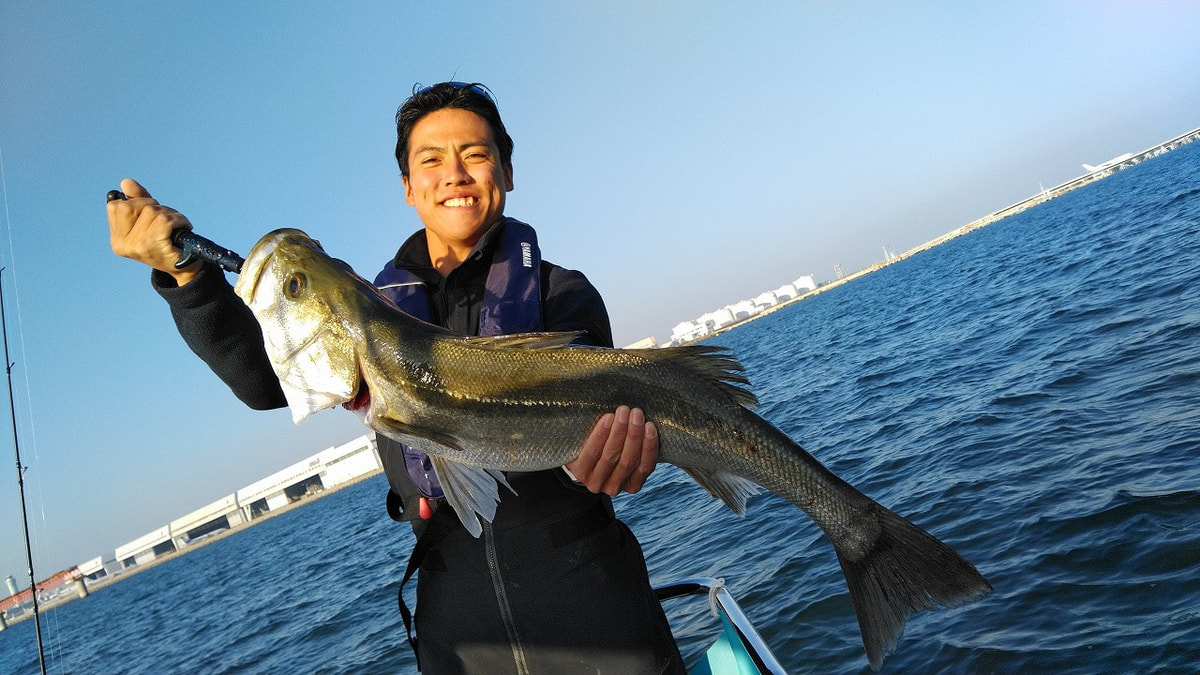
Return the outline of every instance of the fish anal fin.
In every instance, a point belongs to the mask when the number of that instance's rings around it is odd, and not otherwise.
[[[746,505],[748,498],[760,492],[761,488],[756,484],[749,480],[731,473],[691,467],[680,467],[709,493],[723,502],[737,515],[744,516],[746,511]]]

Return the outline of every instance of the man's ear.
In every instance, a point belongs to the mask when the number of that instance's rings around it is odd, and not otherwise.
[[[402,175],[402,181],[404,188],[406,203],[411,206],[415,206],[415,201],[408,176]]]

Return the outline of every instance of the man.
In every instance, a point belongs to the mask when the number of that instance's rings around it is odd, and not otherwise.
[[[662,611],[650,588],[639,544],[627,527],[613,517],[610,495],[639,490],[657,461],[657,433],[639,410],[622,407],[598,420],[576,458],[563,469],[507,475],[517,495],[504,492],[495,518],[477,539],[463,530],[450,508],[437,509],[440,486],[422,455],[382,436],[378,441],[391,488],[387,506],[395,518],[413,521],[418,540],[413,559],[418,567],[417,654],[424,673],[683,672],[681,660]],[[407,203],[414,207],[425,228],[408,238],[374,283],[411,314],[465,334],[500,334],[533,330],[582,331],[583,344],[612,347],[608,317],[599,294],[583,275],[541,260],[533,229],[504,215],[505,195],[513,189],[512,144],[490,94],[479,85],[449,82],[419,90],[397,112],[397,154]],[[121,187],[131,199],[108,204],[113,252],[151,265],[153,285],[167,301],[184,340],[250,406],[261,410],[287,405],[265,354],[259,327],[217,268],[202,264],[175,271],[178,252],[168,241],[172,230],[191,227],[184,215],[157,203],[139,184],[126,178]]]

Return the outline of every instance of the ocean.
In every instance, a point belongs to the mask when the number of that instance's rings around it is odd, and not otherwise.
[[[734,350],[746,367],[764,414],[843,478],[952,545],[987,576],[996,591],[973,605],[915,615],[883,673],[1194,673],[1200,666],[1200,145],[1188,145],[759,319],[711,340]],[[49,612],[42,621],[51,673],[396,673],[414,670],[396,607],[396,590],[413,537],[384,514],[385,481],[377,476]],[[617,499],[617,510],[643,541],[654,583],[698,576],[722,577],[787,669],[796,673],[869,673],[849,598],[831,547],[803,513],[767,492],[751,500],[747,517],[735,517],[672,466],[660,466],[640,494]],[[713,627],[705,604],[673,599],[666,606],[686,658],[697,657]],[[27,620],[0,633],[0,673],[36,673],[34,625]]]

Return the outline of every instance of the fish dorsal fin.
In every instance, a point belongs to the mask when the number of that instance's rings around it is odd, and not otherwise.
[[[714,471],[692,467],[680,467],[699,484],[715,497],[721,500],[737,515],[744,516],[746,511],[746,505],[748,498],[760,492],[761,488],[756,484],[749,480],[733,474],[721,471]]]
[[[664,348],[645,351],[654,358],[667,359],[678,365],[711,382],[735,403],[747,408],[754,408],[759,404],[756,396],[746,387],[750,385],[748,378],[743,374],[744,368],[727,348],[708,345],[691,345],[689,346]]]
[[[465,529],[475,537],[479,537],[482,532],[480,517],[489,522],[494,521],[497,505],[499,501],[498,486],[503,485],[515,494],[517,493],[507,482],[503,474],[499,471],[464,465],[436,455],[430,455],[431,460],[447,501],[454,509]]]
[[[567,347],[576,339],[582,335],[584,331],[574,331],[570,332],[544,332],[526,333],[507,335],[468,337],[463,339],[472,346],[484,349],[525,349],[529,350],[560,349]]]

